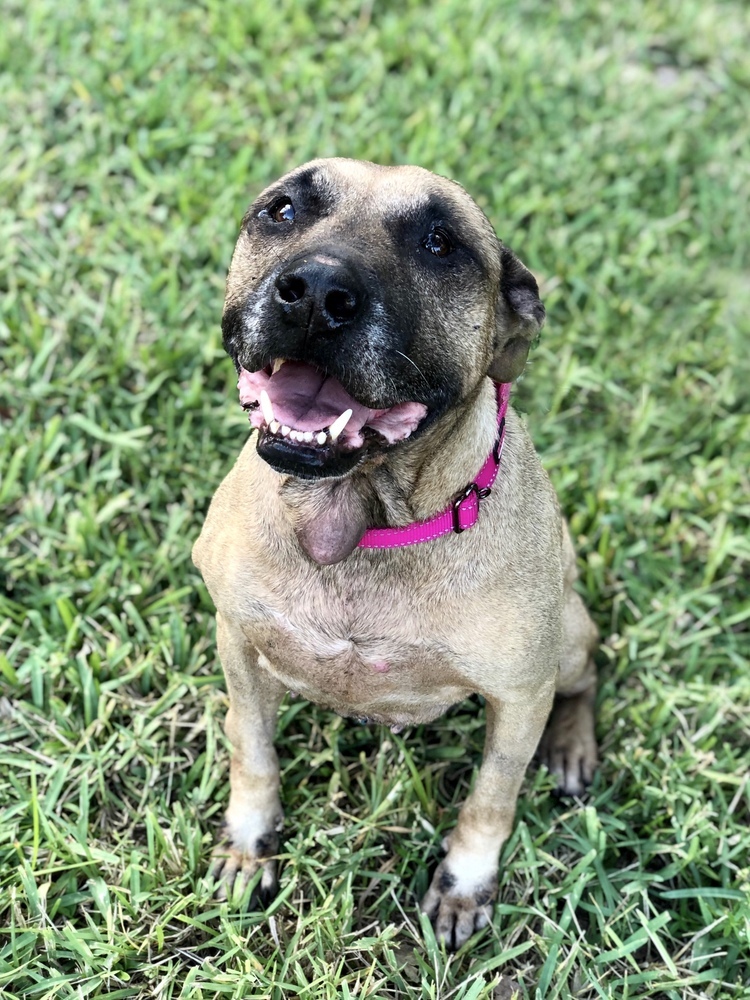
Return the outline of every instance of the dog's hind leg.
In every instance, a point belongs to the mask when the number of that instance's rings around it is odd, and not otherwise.
[[[277,887],[275,856],[278,852],[279,836],[284,816],[279,797],[280,781],[278,759],[273,744],[278,709],[286,690],[269,674],[260,668],[256,652],[239,629],[228,624],[221,614],[217,614],[217,646],[225,674],[230,701],[225,730],[233,748],[230,775],[230,797],[226,815],[226,842],[218,844],[214,850],[211,875],[218,882],[216,893],[219,898],[227,898],[235,886],[244,888],[261,868],[262,873],[253,900],[264,903],[272,897]]]
[[[577,575],[574,550],[565,525],[563,544],[564,573],[563,642],[555,702],[548,725],[540,743],[537,756],[557,779],[559,790],[562,794],[580,795],[592,780],[597,763],[597,749],[594,728],[594,716],[597,677],[593,655],[599,643],[598,632],[581,598],[573,588]]]

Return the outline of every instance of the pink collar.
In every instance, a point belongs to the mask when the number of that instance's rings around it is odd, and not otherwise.
[[[360,548],[379,548],[383,549],[407,546],[432,540],[450,532],[460,533],[473,526],[478,521],[480,501],[489,495],[498,472],[505,435],[505,419],[509,402],[511,383],[496,384],[498,411],[498,431],[495,443],[487,459],[474,480],[463,489],[442,512],[423,522],[415,522],[407,526],[391,528],[372,528],[367,530],[359,543]]]

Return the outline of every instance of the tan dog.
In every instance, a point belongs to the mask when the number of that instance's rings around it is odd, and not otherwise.
[[[509,834],[524,773],[537,748],[564,792],[580,794],[597,764],[593,713],[597,632],[574,588],[575,557],[554,492],[519,419],[509,410],[499,473],[472,529],[406,547],[368,549],[357,546],[367,529],[429,520],[472,482],[496,442],[498,413],[493,381],[508,383],[518,376],[545,315],[533,276],[497,238],[484,214],[458,185],[415,167],[384,167],[344,159],[316,160],[291,172],[261,194],[244,219],[228,276],[223,339],[240,375],[240,394],[258,434],[252,436],[214,498],[193,555],[217,608],[217,642],[231,701],[225,729],[234,747],[227,824],[229,846],[218,849],[215,870],[226,888],[261,871],[260,898],[276,889],[275,860],[282,820],[278,763],[273,740],[279,703],[290,689],[343,715],[399,727],[429,721],[476,691],[487,700],[485,758],[422,906],[433,920],[439,937],[455,948],[488,922],[496,889],[499,851]]]

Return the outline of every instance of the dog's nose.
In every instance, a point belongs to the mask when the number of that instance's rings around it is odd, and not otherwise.
[[[333,333],[358,317],[362,311],[365,297],[364,290],[354,271],[344,263],[334,258],[317,256],[291,262],[278,276],[275,282],[274,296],[287,320],[314,333]]]

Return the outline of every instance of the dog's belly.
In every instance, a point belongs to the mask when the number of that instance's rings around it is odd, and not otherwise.
[[[472,693],[455,671],[451,652],[428,644],[405,644],[395,639],[358,635],[354,637],[326,635],[307,629],[303,631],[290,627],[256,626],[248,636],[259,653],[259,664],[293,692],[342,715],[397,727],[431,721]]]

